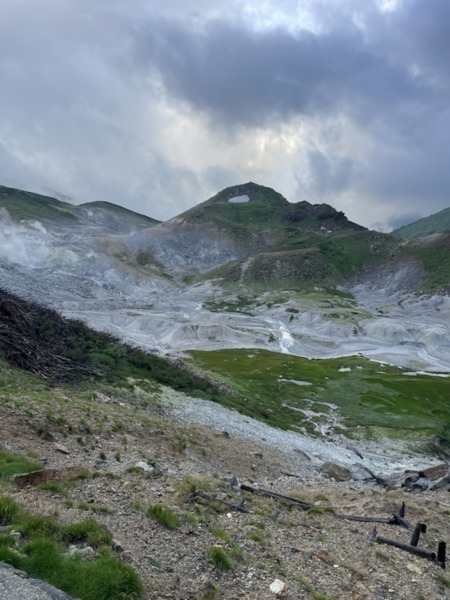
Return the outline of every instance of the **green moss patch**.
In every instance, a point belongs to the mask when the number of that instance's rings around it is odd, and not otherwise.
[[[227,400],[226,405],[240,412],[281,428],[297,430],[302,427],[311,432],[317,430],[316,425],[326,421],[336,411],[350,435],[357,433],[361,428],[380,428],[396,437],[401,432],[414,433],[416,437],[425,437],[440,431],[443,423],[450,423],[450,406],[448,402],[450,379],[423,375],[407,376],[404,369],[379,364],[360,357],[314,360],[301,357],[255,350],[223,350],[215,352],[192,351],[192,359],[196,366],[207,371],[214,377],[230,386],[236,393],[234,398]]]

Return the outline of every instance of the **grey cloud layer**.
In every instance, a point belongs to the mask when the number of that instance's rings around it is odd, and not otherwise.
[[[238,22],[213,21],[198,29],[177,23],[160,20],[141,30],[138,40],[138,56],[143,63],[157,68],[167,93],[208,114],[213,122],[224,127],[254,127],[296,116],[346,116],[371,136],[373,145],[368,166],[358,165],[355,157],[324,156],[322,151],[312,147],[310,163],[315,182],[314,191],[320,194],[342,193],[348,187],[367,195],[391,197],[393,203],[405,202],[404,217],[420,215],[425,201],[429,210],[437,210],[449,200],[449,180],[446,156],[450,155],[450,141],[445,133],[450,125],[448,97],[450,78],[450,4],[445,0],[413,0],[403,4],[399,10],[382,15],[368,1],[364,26],[357,26],[351,17],[337,19],[333,29],[329,20],[333,17],[322,4],[322,17],[328,28],[317,32],[303,30],[293,33],[281,28],[257,32]]]
[[[78,200],[107,199],[164,220],[229,184],[247,180],[266,168],[266,178],[292,200],[328,201],[340,208],[359,208],[359,215],[371,211],[375,204],[384,205],[376,219],[394,222],[425,215],[449,205],[450,112],[450,2],[446,0],[402,0],[395,11],[381,13],[375,0],[304,0],[273,3],[293,19],[272,27],[257,27],[248,17],[271,3],[170,0],[162,5],[155,0],[39,0],[0,0],[0,183],[44,191],[55,188]],[[249,167],[242,139],[256,137],[259,131],[274,132],[284,124],[291,131],[301,130],[299,148],[286,153],[284,165],[290,166],[297,188],[283,188],[285,174],[270,170],[270,152],[259,166]],[[294,21],[304,3],[315,25],[307,29]],[[183,152],[175,154],[172,139],[191,156],[199,137],[197,161],[183,161]],[[228,156],[227,143],[240,161],[221,163]],[[217,153],[209,152],[204,140],[209,137]],[[175,114],[182,115],[185,121],[173,124]]]
[[[161,20],[143,32],[139,40],[139,55],[157,68],[168,92],[220,118],[229,124],[255,125],[275,116],[282,118],[296,114],[314,114],[333,111],[346,110],[363,120],[375,115],[390,105],[405,102],[412,97],[424,97],[424,91],[406,70],[391,64],[387,59],[368,48],[361,32],[355,26],[343,31],[320,34],[304,31],[295,36],[282,29],[257,33],[237,24],[215,21],[200,32]]]

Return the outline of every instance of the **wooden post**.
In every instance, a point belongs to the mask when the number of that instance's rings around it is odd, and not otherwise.
[[[437,561],[441,568],[445,569],[446,557],[446,544],[444,541],[440,541],[438,546],[438,550]]]
[[[412,524],[405,519],[406,507],[405,502],[402,502],[402,506],[396,511],[393,513],[393,517],[398,525],[400,525],[408,529],[412,529],[413,528]]]
[[[418,546],[419,539],[421,533],[426,533],[427,527],[426,525],[419,522],[418,522],[415,527],[411,538],[410,545],[413,546]]]

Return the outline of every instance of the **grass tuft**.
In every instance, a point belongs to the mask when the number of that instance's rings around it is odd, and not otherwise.
[[[26,572],[31,576],[41,579],[81,600],[139,600],[143,596],[144,588],[140,579],[131,566],[123,563],[114,557],[111,547],[112,535],[92,518],[69,525],[61,525],[49,517],[31,515],[21,511],[17,504],[7,496],[0,496],[0,515],[1,523],[12,527],[21,534],[19,538],[3,533],[0,540],[0,560]],[[68,545],[81,543],[94,547],[98,553],[98,558],[91,560],[79,556],[69,556],[66,551]]]
[[[207,549],[207,555],[212,561],[217,568],[223,571],[233,570],[235,565],[231,558],[223,547],[218,545],[214,545]]]
[[[31,459],[24,456],[8,452],[4,450],[0,450],[0,479],[9,479],[13,474],[26,473],[43,469],[42,465]]]
[[[147,508],[146,515],[150,517],[168,529],[173,530],[178,528],[181,523],[180,519],[174,512],[171,508],[160,504],[155,504],[157,505],[152,505]]]

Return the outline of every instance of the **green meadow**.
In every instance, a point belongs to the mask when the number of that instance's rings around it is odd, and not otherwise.
[[[226,404],[242,413],[283,429],[304,430],[317,434],[318,425],[327,421],[335,414],[339,416],[342,428],[350,437],[383,433],[393,437],[424,438],[437,434],[450,422],[450,378],[425,375],[409,375],[407,370],[375,362],[359,357],[314,360],[290,355],[245,349],[241,350],[225,350],[213,352],[191,351],[191,361],[196,367],[209,373],[214,380],[225,383],[235,394],[226,398]],[[309,415],[305,417],[303,410],[307,410]]]

